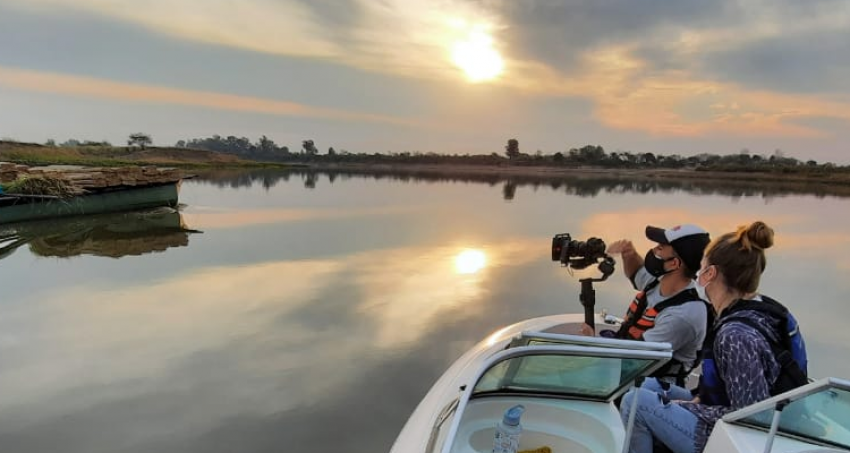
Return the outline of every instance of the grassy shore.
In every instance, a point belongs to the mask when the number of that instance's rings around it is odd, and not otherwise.
[[[46,165],[73,165],[106,167],[136,165],[151,165],[188,168],[224,167],[285,167],[285,164],[257,162],[245,160],[233,155],[200,150],[166,147],[150,147],[143,149],[132,147],[89,146],[67,147],[57,147],[11,142],[0,141],[0,161],[11,162],[35,166]]]
[[[745,169],[738,171],[707,171],[703,170],[652,168],[630,169],[533,165],[482,165],[447,163],[443,164],[429,164],[409,163],[402,161],[391,163],[347,163],[321,162],[289,164],[261,162],[246,160],[233,155],[203,150],[168,147],[149,147],[143,150],[135,147],[87,146],[69,147],[59,147],[0,141],[0,160],[30,165],[70,165],[103,166],[152,165],[188,168],[277,168],[308,167],[320,170],[340,170],[360,173],[401,174],[425,173],[435,175],[488,175],[506,178],[517,177],[546,179],[562,177],[650,179],[692,179],[702,181],[721,181],[759,183],[791,182],[810,185],[850,186],[850,170],[837,168],[829,170],[800,167],[773,170]]]

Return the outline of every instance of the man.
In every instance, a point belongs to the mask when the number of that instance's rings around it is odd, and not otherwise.
[[[668,229],[646,226],[646,237],[657,244],[642,258],[629,240],[621,240],[614,243],[607,249],[609,254],[620,254],[626,276],[639,291],[630,305],[620,329],[614,336],[619,338],[671,343],[673,350],[673,360],[652,375],[664,381],[684,386],[685,381],[692,368],[696,366],[698,354],[714,316],[709,305],[698,296],[693,281],[703,256],[703,251],[710,241],[709,234],[697,225],[681,225]]]

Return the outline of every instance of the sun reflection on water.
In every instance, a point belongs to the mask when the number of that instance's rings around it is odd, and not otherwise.
[[[485,267],[487,262],[485,253],[483,251],[475,249],[465,249],[455,257],[455,269],[458,274],[475,274]]]

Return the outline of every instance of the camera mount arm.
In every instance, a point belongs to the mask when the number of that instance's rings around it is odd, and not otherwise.
[[[581,291],[579,299],[584,309],[584,316],[586,324],[595,330],[595,303],[596,305],[595,290],[593,287],[593,282],[601,282],[607,280],[610,275],[614,272],[615,262],[613,258],[605,254],[598,266],[599,271],[602,273],[601,277],[595,278],[584,278],[579,280],[581,284]]]

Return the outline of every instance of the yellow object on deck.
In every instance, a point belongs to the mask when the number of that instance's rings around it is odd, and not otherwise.
[[[547,446],[543,446],[536,449],[530,450],[523,450],[516,453],[552,453],[551,448]]]

